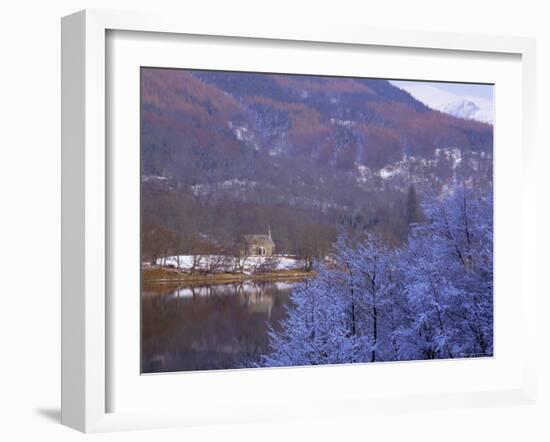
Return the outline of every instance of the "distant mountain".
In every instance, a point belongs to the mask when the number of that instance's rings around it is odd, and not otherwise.
[[[437,148],[457,148],[463,151],[491,152],[492,148],[492,126],[462,119],[430,109],[406,92],[382,80],[324,77],[152,69],[143,69],[142,74],[142,142],[144,169],[148,175],[178,175],[189,184],[197,184],[205,178],[192,178],[193,174],[180,174],[181,167],[189,163],[190,157],[195,161],[195,170],[224,179],[241,178],[232,173],[226,173],[221,169],[237,167],[237,163],[250,164],[250,158],[273,157],[279,155],[292,157],[296,161],[306,161],[311,165],[328,166],[341,170],[354,170],[357,164],[368,167],[373,172],[409,156],[431,157]],[[468,118],[480,109],[472,103],[463,103],[454,107],[453,115]]]
[[[467,119],[471,119],[483,122],[492,123],[492,116],[487,112],[480,109],[474,102],[467,100],[459,100],[448,104],[442,107],[441,111],[459,118]]]

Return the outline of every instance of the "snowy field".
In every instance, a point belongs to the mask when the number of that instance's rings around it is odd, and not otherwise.
[[[155,265],[163,267],[173,268],[185,272],[195,271],[213,273],[225,273],[223,272],[249,274],[258,272],[288,270],[303,270],[306,265],[305,260],[287,256],[278,255],[269,257],[263,257],[255,256],[242,258],[222,255],[179,255],[156,259]]]

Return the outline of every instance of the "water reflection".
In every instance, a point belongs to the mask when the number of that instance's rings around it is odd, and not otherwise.
[[[251,367],[258,361],[260,355],[267,350],[268,340],[267,332],[269,323],[276,328],[278,323],[285,315],[285,306],[289,301],[290,292],[298,281],[282,282],[259,282],[247,281],[239,283],[169,287],[160,287],[143,291],[142,300],[142,369],[143,373]]]

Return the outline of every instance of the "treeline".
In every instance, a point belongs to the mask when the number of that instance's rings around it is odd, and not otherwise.
[[[426,221],[413,225],[406,244],[398,248],[389,248],[375,235],[354,236],[343,235],[337,240],[332,265],[318,265],[318,277],[305,283],[293,292],[287,318],[281,322],[280,331],[270,330],[270,352],[262,357],[261,366],[282,366],[491,356],[493,352],[493,208],[491,193],[459,189],[446,199],[432,198],[423,205]]]
[[[273,203],[268,195],[260,195],[257,200],[252,202],[224,199],[200,198],[185,191],[167,190],[165,186],[146,182],[142,186],[142,260],[152,262],[173,255],[220,254],[237,257],[242,253],[243,236],[247,234],[267,233],[267,228],[271,229],[277,253],[296,255],[306,260],[310,267],[314,259],[325,258],[330,252],[340,230],[364,233],[369,232],[375,233],[388,244],[399,245],[405,240],[409,230],[409,225],[421,219],[422,214],[414,187],[410,187],[407,193],[364,192],[364,204],[354,205],[350,195],[342,195],[342,201],[348,199],[348,205],[329,208],[306,208],[293,206],[289,203]],[[281,189],[280,193],[286,201],[292,198]],[[301,191],[297,194],[307,195],[307,190]]]

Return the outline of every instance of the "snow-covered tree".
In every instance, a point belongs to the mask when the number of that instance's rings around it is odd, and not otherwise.
[[[385,333],[387,326],[387,317],[389,281],[389,250],[385,247],[380,239],[373,235],[368,235],[360,239],[340,238],[336,246],[336,259],[346,277],[346,284],[349,289],[347,299],[351,332],[356,335],[361,336],[364,344],[362,360],[376,361],[391,358],[386,347],[387,333]]]
[[[327,278],[329,272],[324,268],[318,268],[319,277],[306,282],[292,293],[291,302],[286,319],[282,321],[280,332],[276,332],[272,329],[269,333],[271,340],[271,353],[263,357],[262,366],[314,365],[357,362],[357,350],[361,347],[359,342],[354,337],[349,335],[346,307],[343,301],[341,281],[336,278]]]
[[[399,249],[390,249],[378,238],[372,235],[353,237],[343,235],[337,240],[331,264],[316,266],[317,276],[293,292],[287,316],[278,330],[270,330],[271,352],[263,357],[262,365],[272,366],[291,365],[312,365],[337,363],[489,356],[493,353],[493,247],[492,196],[470,189],[458,188],[449,197],[429,198],[423,207],[427,222],[413,225],[407,243]]]
[[[492,231],[492,198],[469,189],[459,188],[447,199],[432,199],[423,207],[429,222],[415,227],[411,233],[400,263],[402,267],[402,282],[411,320],[400,328],[399,335],[406,351],[405,357],[441,358],[491,355],[493,330],[492,255],[493,244]],[[421,353],[416,354],[414,348]]]

